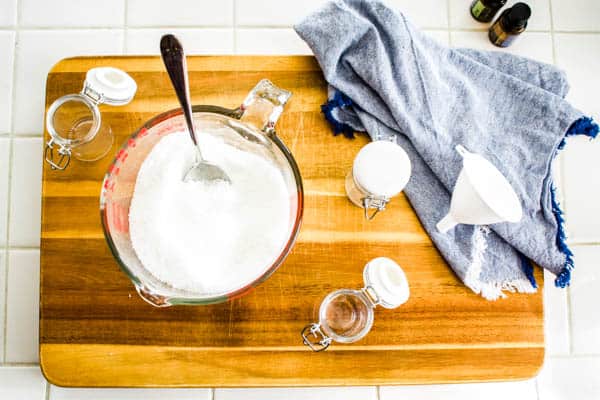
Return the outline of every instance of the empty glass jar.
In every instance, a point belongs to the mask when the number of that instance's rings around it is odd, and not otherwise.
[[[390,199],[400,193],[408,182],[411,174],[411,164],[407,154],[400,146],[390,141],[382,140],[369,143],[361,149],[355,158],[352,169],[346,176],[345,185],[347,195],[353,204],[364,209],[364,215],[367,220],[373,219],[377,213],[384,210]]]
[[[51,104],[46,115],[46,125],[51,139],[46,143],[45,154],[45,160],[51,165],[52,169],[64,170],[69,164],[72,156],[82,161],[95,161],[107,154],[113,143],[113,134],[110,126],[103,122],[98,105],[104,103],[110,105],[124,105],[130,102],[133,98],[137,89],[135,81],[124,71],[110,67],[101,67],[88,70],[82,91],[78,94],[70,94],[61,97]]]
[[[303,343],[316,352],[325,350],[333,341],[341,343],[350,343],[358,341],[370,331],[374,320],[374,310],[377,305],[390,309],[397,308],[409,299],[409,288],[407,279],[401,267],[391,259],[384,257],[378,257],[367,263],[363,271],[364,286],[361,290],[341,289],[328,294],[322,302],[319,309],[319,322],[307,325],[301,332]]]

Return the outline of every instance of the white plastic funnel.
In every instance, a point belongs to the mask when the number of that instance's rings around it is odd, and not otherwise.
[[[439,231],[444,233],[459,224],[485,225],[502,222],[518,222],[522,216],[522,208],[518,197],[511,185],[498,169],[491,162],[479,155],[468,151],[461,145],[457,145],[456,150],[463,158],[463,167],[457,179],[452,196],[449,213],[435,225]]]

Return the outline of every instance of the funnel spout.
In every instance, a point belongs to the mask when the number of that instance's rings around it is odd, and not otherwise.
[[[450,213],[449,213],[437,223],[436,227],[441,233],[445,233],[456,226],[458,223]]]

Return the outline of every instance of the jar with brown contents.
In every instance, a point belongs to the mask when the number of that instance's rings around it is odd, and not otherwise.
[[[499,47],[507,47],[511,45],[519,34],[526,30],[528,20],[531,15],[531,9],[526,3],[516,3],[514,6],[503,11],[496,21],[492,25],[489,30],[489,38],[492,43],[493,44]]]
[[[475,0],[471,3],[470,10],[471,14],[473,18],[480,22],[490,22],[494,17],[499,10],[506,4],[506,0]]]

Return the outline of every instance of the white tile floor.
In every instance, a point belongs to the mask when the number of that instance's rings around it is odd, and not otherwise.
[[[0,137],[0,247],[6,246],[8,211],[8,195],[7,195],[9,187],[10,151],[10,138],[6,137]]]
[[[33,138],[22,138],[13,142],[12,155],[9,218],[9,246],[18,246],[35,247],[39,246],[40,237],[41,193],[41,171],[42,159],[39,152],[42,147],[42,139],[37,137]]]
[[[0,15],[0,26],[5,27],[15,27],[17,20],[17,0],[0,0],[0,9],[4,10]]]
[[[10,132],[10,123],[12,93],[12,80],[14,60],[15,35],[15,31],[0,31],[0,54],[4,55],[0,61],[0,133],[6,133]]]
[[[69,30],[27,29],[20,29],[17,34],[16,59],[14,78],[15,96],[13,107],[13,134],[18,135],[42,135],[43,119],[38,116],[43,115],[44,91],[46,76],[54,64],[63,58],[80,54],[121,54],[123,50],[123,42],[124,32],[120,29]]]
[[[143,400],[166,400],[170,399],[185,400],[209,400],[213,397],[211,389],[83,389],[63,388],[51,386],[49,392],[49,398],[53,400]]]
[[[195,54],[231,54],[234,49],[234,33],[232,29],[222,28],[205,28],[201,29],[171,29],[168,31],[174,34],[186,43],[186,51]],[[164,33],[164,29],[158,28],[144,28],[140,29],[128,29],[125,39],[126,43],[125,54],[155,54],[157,50],[157,44]]]
[[[37,0],[20,0],[20,15],[19,25],[23,27],[43,27],[62,28],[67,27],[71,28],[78,27],[86,28],[105,27],[121,27],[124,23],[124,12],[115,13],[114,10],[122,9],[126,0],[104,0],[101,2],[93,0],[80,0],[76,1],[66,0],[56,0],[45,2],[41,2]],[[70,12],[56,12],[56,10],[63,10],[68,8]],[[78,18],[72,18],[74,14]]]
[[[535,399],[537,395],[536,392],[536,384],[535,380],[529,380],[518,382],[510,382],[467,384],[415,386],[380,387],[380,400],[395,400],[399,399],[422,400],[467,400],[476,399],[495,400],[518,399]]]
[[[20,367],[0,367],[0,399],[15,400],[41,400],[45,399],[47,390],[45,381],[38,367]]]
[[[6,314],[5,362],[10,363],[35,363],[39,361],[37,348],[38,338],[39,298],[39,250],[24,250],[10,249],[8,253],[7,265]]]
[[[572,285],[566,292],[549,287],[545,292],[546,311],[547,359],[541,374],[528,382],[398,387],[212,390],[117,390],[63,389],[47,385],[37,367],[37,309],[39,276],[39,214],[42,117],[46,74],[55,62],[64,57],[88,54],[156,54],[159,34],[173,31],[183,39],[189,52],[197,54],[218,53],[307,54],[309,50],[290,29],[294,22],[324,0],[107,0],[102,2],[87,0],[0,0],[0,399],[162,399],[273,399],[278,398],[405,399],[600,399],[600,289],[600,141],[590,144],[587,140],[571,139],[561,158],[557,174],[560,179],[577,266]],[[600,78],[597,73],[600,62],[600,2],[596,0],[525,0],[533,8],[533,16],[527,31],[508,51],[556,64],[565,69],[572,86],[569,98],[583,110],[600,120]],[[467,11],[469,0],[385,0],[391,5],[402,9],[420,26],[442,43],[493,50],[486,40],[485,25],[472,20]]]

